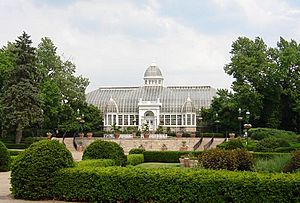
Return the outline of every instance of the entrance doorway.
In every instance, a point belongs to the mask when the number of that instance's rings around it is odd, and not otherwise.
[[[144,115],[145,122],[148,124],[150,132],[151,131],[152,131],[156,129],[156,125],[154,113],[151,111],[146,111]]]

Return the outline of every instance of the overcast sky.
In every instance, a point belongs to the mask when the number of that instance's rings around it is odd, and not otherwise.
[[[258,36],[262,37],[269,46],[275,46],[280,36],[300,42],[300,1],[296,0],[186,0],[138,0],[134,1],[118,0],[31,0],[0,0],[0,46],[5,45],[9,41],[13,41],[24,31],[31,35],[35,46],[39,43],[42,37],[50,37],[58,48],[58,53],[67,59],[71,59],[77,66],[77,74],[89,78],[90,84],[87,91],[94,90],[101,86],[142,85],[144,71],[154,60],[161,70],[165,79],[165,85],[210,85],[216,88],[230,88],[232,78],[225,74],[222,67],[229,62],[231,45],[239,36],[245,36],[251,38]]]

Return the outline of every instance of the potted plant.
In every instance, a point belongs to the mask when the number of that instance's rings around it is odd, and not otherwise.
[[[166,145],[167,144],[163,144],[161,148],[161,151],[166,151],[168,149]]]
[[[144,138],[147,139],[149,138],[150,134],[149,127],[147,123],[145,123],[144,122],[143,127],[142,131],[143,129]]]
[[[82,152],[83,150],[83,143],[84,142],[80,141],[78,143],[77,151]]]
[[[186,145],[186,141],[182,141],[182,146],[180,147],[180,151],[187,151],[188,150],[188,146]]]
[[[114,135],[115,139],[119,139],[120,135],[120,127],[115,125],[117,124],[115,122],[112,126],[112,128]]]

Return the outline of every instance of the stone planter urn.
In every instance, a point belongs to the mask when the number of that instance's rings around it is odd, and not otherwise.
[[[176,134],[176,138],[181,138],[182,137],[182,133],[181,132],[177,132]]]
[[[93,133],[92,132],[88,132],[87,135],[88,139],[92,139],[93,135]]]
[[[230,139],[234,139],[235,137],[235,133],[229,133],[229,137]]]
[[[83,145],[81,144],[79,144],[77,150],[78,152],[82,152],[83,150]]]
[[[84,133],[79,133],[79,137],[82,138],[84,137]]]
[[[149,139],[150,133],[144,133],[144,139]]]
[[[46,135],[47,135],[47,139],[50,140],[51,140],[52,136],[52,133],[51,132],[47,132]]]
[[[119,139],[120,135],[120,133],[114,133],[114,135],[115,139]]]
[[[196,138],[196,134],[194,133],[192,133],[191,136],[191,138]]]

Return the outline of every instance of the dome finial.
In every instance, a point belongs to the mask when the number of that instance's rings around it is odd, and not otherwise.
[[[152,61],[151,65],[149,65],[153,67],[157,66],[155,61]]]

